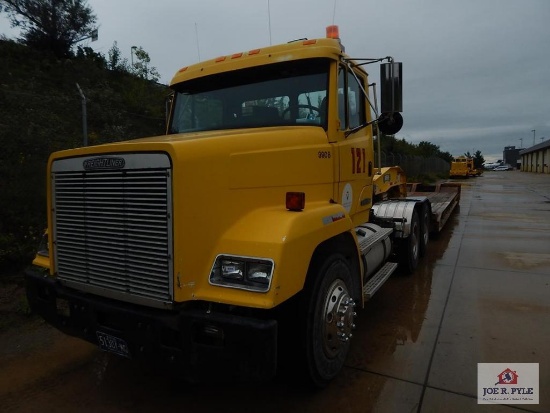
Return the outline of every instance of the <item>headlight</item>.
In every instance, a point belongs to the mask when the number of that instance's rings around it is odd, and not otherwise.
[[[221,260],[221,276],[226,279],[243,280],[244,276],[245,266],[243,262],[236,261],[232,260]]]
[[[274,266],[274,262],[270,259],[250,257],[244,257],[224,255],[218,255],[216,259],[211,271],[209,280],[210,284],[215,285],[241,289],[250,291],[265,292],[269,290],[272,278]]]

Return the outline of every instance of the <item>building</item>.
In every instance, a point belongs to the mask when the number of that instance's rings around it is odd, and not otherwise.
[[[521,170],[527,172],[543,173],[550,174],[550,139],[526,149],[520,150],[519,154],[521,157]]]
[[[521,149],[516,149],[516,147],[514,146],[508,146],[504,148],[503,155],[503,163],[511,166],[515,168],[519,168],[520,154]]]

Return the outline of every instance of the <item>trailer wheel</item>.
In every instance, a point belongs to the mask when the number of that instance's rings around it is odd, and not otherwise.
[[[420,224],[418,214],[419,213],[415,210],[412,215],[411,222],[411,230],[408,238],[401,240],[401,244],[399,250],[401,267],[406,273],[410,273],[414,272],[418,265],[421,245],[420,228]]]
[[[424,204],[421,209],[420,236],[420,248],[419,253],[422,258],[426,253],[430,235],[430,224],[431,220],[430,213],[430,209],[428,205]]]
[[[333,254],[323,261],[320,267],[314,267],[313,280],[306,296],[307,310],[305,324],[305,350],[308,378],[313,387],[324,387],[341,371],[348,353],[354,325],[355,305],[351,292],[352,280],[352,274],[349,264],[341,254]]]

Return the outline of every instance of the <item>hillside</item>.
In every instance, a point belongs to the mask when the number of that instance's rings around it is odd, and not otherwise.
[[[48,54],[34,50],[11,41],[0,40],[0,148],[0,212],[0,274],[29,262],[36,247],[36,241],[46,224],[46,165],[48,157],[53,151],[81,146],[83,141],[82,116],[82,101],[76,85],[78,83],[87,98],[88,140],[90,145],[162,134],[165,128],[165,99],[168,93],[167,87],[143,79],[122,71],[107,70],[103,61],[93,54],[72,59],[58,60]]]

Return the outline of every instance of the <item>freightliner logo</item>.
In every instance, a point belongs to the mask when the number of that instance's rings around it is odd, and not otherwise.
[[[98,158],[88,159],[83,162],[83,166],[85,170],[110,169],[120,169],[124,168],[125,164],[125,159],[121,158],[113,157],[96,157]]]

